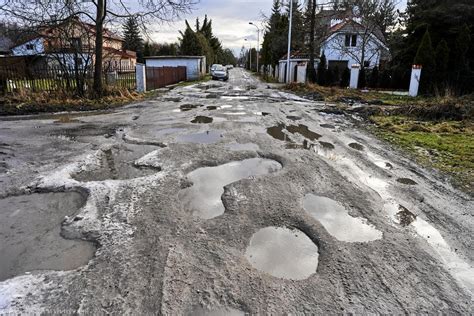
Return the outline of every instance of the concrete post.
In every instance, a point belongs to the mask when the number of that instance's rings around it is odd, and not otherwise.
[[[351,90],[352,89],[356,89],[358,88],[358,84],[360,69],[360,65],[356,64],[355,64],[351,66],[350,85]]]
[[[306,75],[307,67],[306,63],[304,64],[298,65],[297,70],[297,83],[306,83]]]
[[[409,96],[414,97],[418,96],[419,85],[421,76],[422,66],[420,65],[414,65],[413,64],[412,69],[409,92]]]
[[[143,64],[138,64],[137,62],[136,67],[136,78],[137,92],[146,92],[146,66]]]

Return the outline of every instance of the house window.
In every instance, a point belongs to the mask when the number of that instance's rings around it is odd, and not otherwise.
[[[26,44],[26,49],[29,50],[34,50],[34,45],[32,44]]]
[[[357,45],[357,34],[346,34],[345,37],[345,46],[348,47],[356,47]]]

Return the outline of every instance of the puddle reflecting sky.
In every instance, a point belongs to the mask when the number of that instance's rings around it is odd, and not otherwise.
[[[221,197],[224,192],[224,186],[242,179],[252,176],[262,175],[278,171],[282,168],[281,164],[273,160],[256,158],[232,162],[215,167],[208,167],[200,168],[188,174],[187,177],[193,184],[192,186],[183,190],[178,194],[184,209],[203,219],[209,219],[223,214],[225,210],[222,202]]]
[[[309,194],[304,197],[303,203],[304,209],[323,225],[327,231],[337,239],[341,241],[350,242],[367,242],[377,240],[382,238],[382,232],[378,230],[373,226],[367,223],[366,219],[350,216],[347,209],[342,205],[336,201],[325,197]]]
[[[250,243],[246,251],[245,256],[250,263],[257,269],[276,277],[295,280],[302,280],[307,278],[316,272],[319,257],[318,248],[309,237],[299,230],[292,230],[287,228],[277,227],[267,227],[261,229],[252,236]]]

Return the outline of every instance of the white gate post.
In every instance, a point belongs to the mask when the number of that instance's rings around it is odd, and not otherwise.
[[[350,85],[351,90],[352,89],[356,89],[358,88],[358,84],[360,69],[360,65],[356,64],[355,64],[351,66]]]
[[[143,64],[138,64],[137,62],[136,67],[136,78],[137,92],[146,92],[146,66]]]
[[[413,64],[412,69],[409,92],[409,96],[414,97],[418,96],[419,85],[421,76],[422,66],[420,65],[414,65]]]

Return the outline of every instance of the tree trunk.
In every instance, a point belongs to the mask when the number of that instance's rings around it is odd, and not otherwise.
[[[96,26],[95,51],[94,77],[93,88],[95,93],[96,97],[102,96],[103,92],[102,69],[103,57],[103,28],[105,13],[105,0],[98,0],[97,3]]]
[[[308,80],[312,83],[316,82],[315,59],[315,35],[314,37],[316,22],[316,0],[309,0],[310,2],[310,29],[309,52],[308,75]]]

